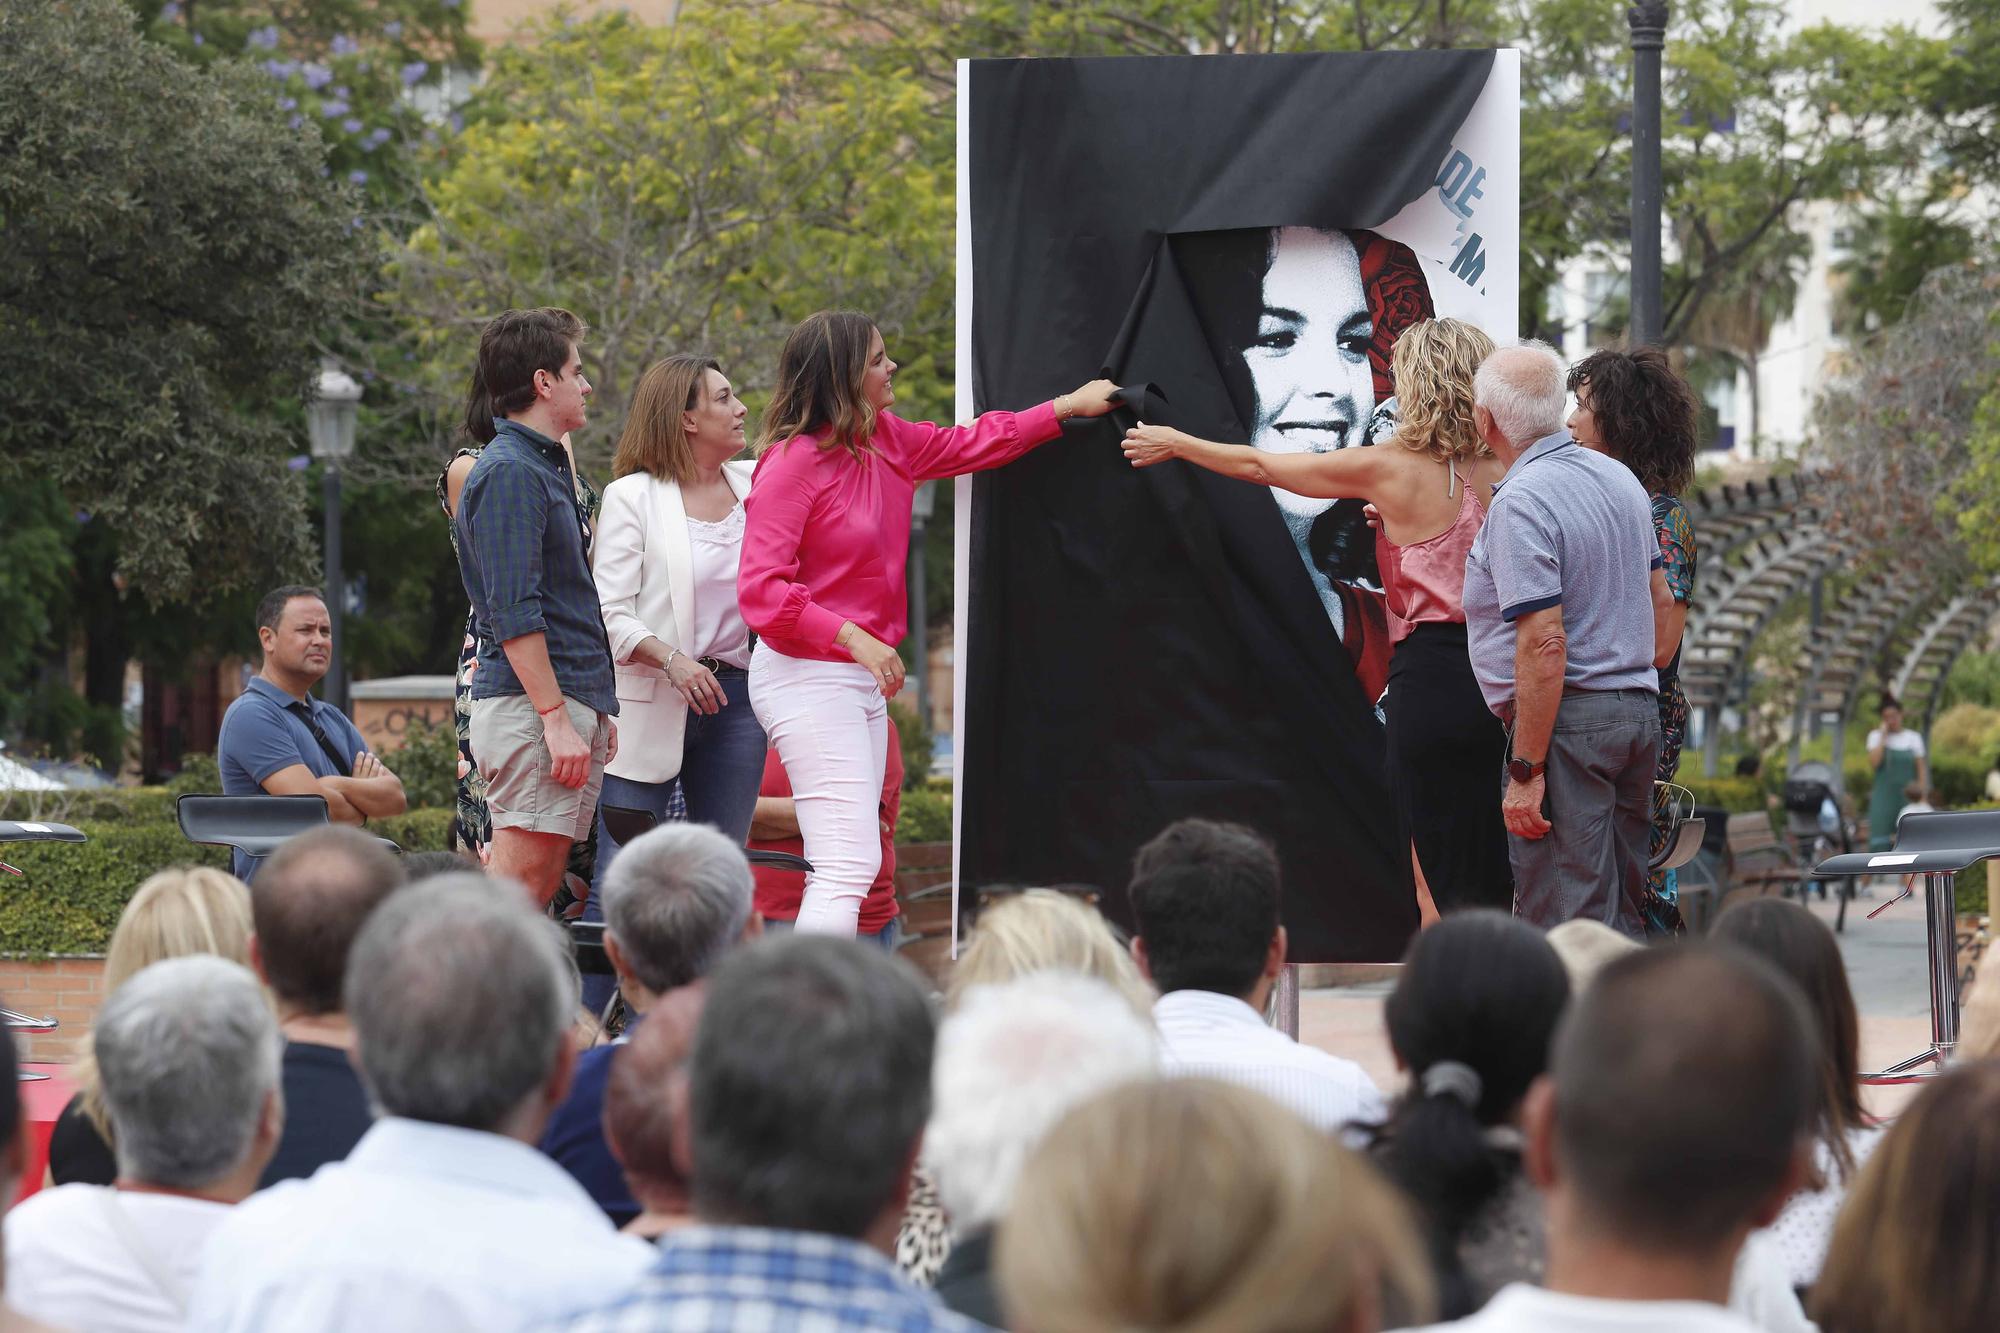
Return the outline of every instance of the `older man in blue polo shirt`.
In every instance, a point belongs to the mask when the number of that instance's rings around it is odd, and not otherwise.
[[[260,670],[226,712],[218,740],[218,758],[225,795],[322,795],[330,817],[335,822],[361,824],[368,818],[402,813],[407,806],[402,784],[369,749],[360,732],[337,707],[309,695],[328,670],[332,646],[330,615],[318,588],[289,585],[272,591],[261,600],[255,617],[263,661]],[[233,873],[247,882],[253,877],[259,860],[235,851]]]
[[[1494,454],[1509,465],[1467,558],[1464,599],[1472,664],[1487,704],[1510,730],[1510,758],[1501,793],[1519,916],[1545,928],[1586,916],[1638,938],[1645,932],[1639,908],[1644,881],[1658,730],[1653,586],[1661,565],[1647,494],[1624,465],[1576,444],[1564,427],[1567,401],[1563,363],[1547,345],[1530,343],[1493,352],[1475,378],[1475,423]]]

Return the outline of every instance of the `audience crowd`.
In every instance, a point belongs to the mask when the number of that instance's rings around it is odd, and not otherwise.
[[[630,1016],[616,1040],[596,1040],[566,934],[519,893],[460,863],[424,878],[359,830],[332,825],[296,837],[262,864],[254,888],[210,871],[165,871],[146,881],[119,923],[107,969],[112,988],[86,1040],[45,1185],[6,1214],[0,1330],[966,1330],[1293,1333],[1413,1328],[1704,1333],[1971,1333],[2000,1325],[2000,1065],[1974,1058],[1931,1082],[1886,1126],[1862,1109],[1855,1005],[1832,933],[1802,905],[1769,897],[1732,906],[1704,939],[1645,946],[1594,921],[1544,931],[1495,910],[1453,912],[1416,937],[1383,1010],[1401,1085],[1388,1098],[1359,1067],[1289,1039],[1264,1018],[1286,956],[1277,858],[1258,834],[1234,825],[1184,819],[1138,851],[1127,893],[1137,931],[1127,942],[1080,892],[1037,888],[997,898],[980,916],[941,996],[876,942],[762,932],[744,852],[711,827],[671,822],[625,845],[605,881],[605,950]],[[9,1197],[26,1158],[22,1106],[0,1098]]]

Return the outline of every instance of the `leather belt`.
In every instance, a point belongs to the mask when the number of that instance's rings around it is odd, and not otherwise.
[[[698,664],[706,669],[713,675],[720,676],[726,673],[740,674],[747,674],[746,669],[723,661],[713,656],[703,656],[696,659]]]

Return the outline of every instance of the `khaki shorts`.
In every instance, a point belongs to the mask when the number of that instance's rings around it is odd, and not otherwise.
[[[588,777],[582,788],[567,788],[553,779],[551,754],[544,736],[542,720],[525,694],[473,700],[468,732],[473,755],[487,786],[487,800],[492,827],[559,835],[578,843],[589,837],[600,795],[610,733],[609,718],[566,696],[563,701],[574,728],[592,750]]]

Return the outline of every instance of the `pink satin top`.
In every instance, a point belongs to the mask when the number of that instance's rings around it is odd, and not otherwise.
[[[1389,609],[1391,638],[1396,642],[1407,636],[1416,624],[1429,622],[1464,623],[1463,596],[1466,558],[1486,514],[1472,484],[1460,481],[1461,505],[1449,529],[1427,540],[1400,547],[1388,539],[1384,531],[1377,529],[1377,557]]]

